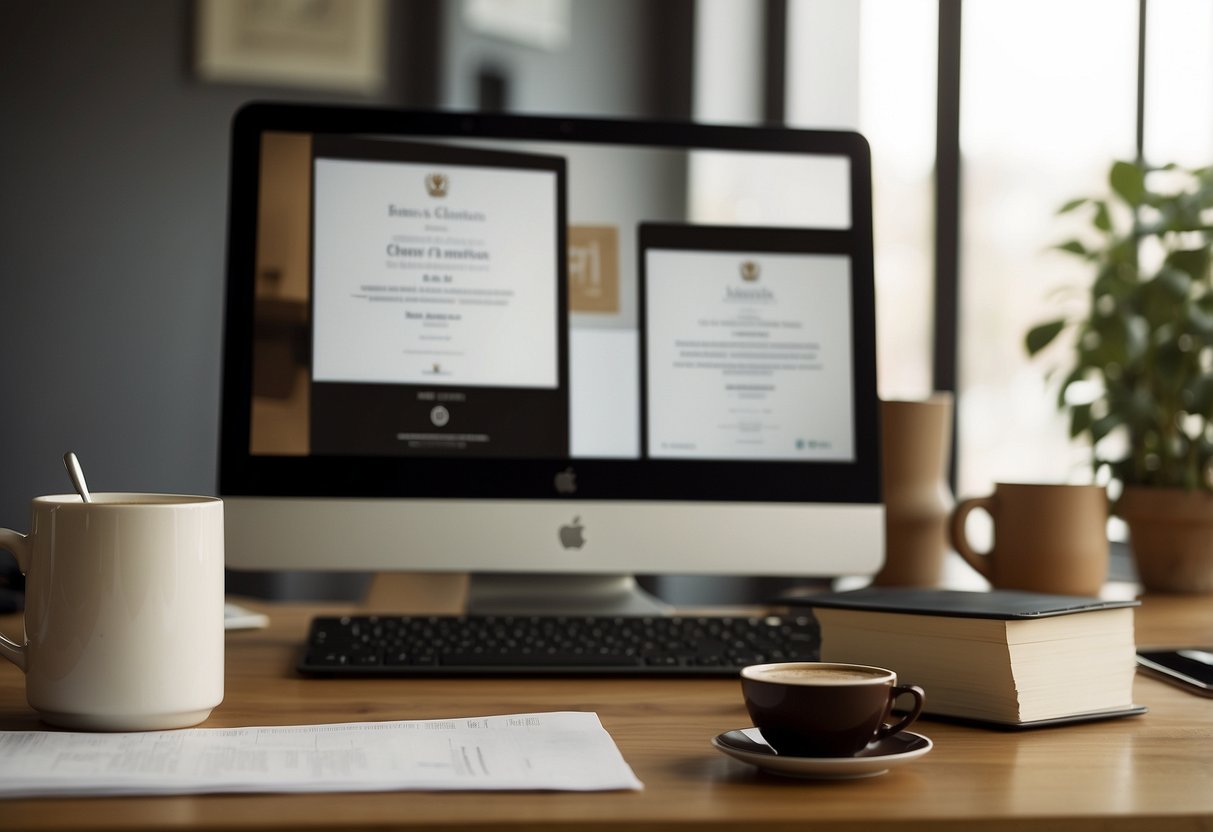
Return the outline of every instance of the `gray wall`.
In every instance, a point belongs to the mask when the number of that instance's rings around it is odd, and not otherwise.
[[[316,93],[201,83],[189,69],[194,5],[184,0],[6,0],[0,8],[0,390],[0,525],[25,530],[30,496],[70,490],[60,459],[69,448],[81,457],[92,489],[215,493],[216,477],[229,119],[242,102],[255,98],[322,100]],[[489,61],[511,80],[511,95],[523,109],[604,114],[685,114],[689,100],[687,28],[675,20],[689,8],[685,2],[574,2],[572,44],[562,52],[546,53],[466,34],[460,26],[456,2],[418,0],[391,5],[391,82],[383,103],[474,105],[475,71]]]

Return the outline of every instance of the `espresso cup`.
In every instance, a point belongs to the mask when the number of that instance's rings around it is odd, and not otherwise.
[[[0,548],[13,554],[27,580],[23,638],[17,641],[0,634],[0,654],[25,671],[27,700],[47,723],[78,730],[135,731],[184,727],[202,722],[223,699],[224,657],[224,553],[223,505],[219,498],[131,493],[96,493],[87,504],[77,495],[53,495],[33,499],[29,535],[0,528]]]
[[[747,711],[765,740],[778,754],[807,757],[852,757],[871,743],[896,734],[911,725],[921,713],[925,699],[923,689],[913,685],[899,685],[895,671],[857,664],[810,662],[788,662],[748,666],[741,671],[741,683]],[[896,700],[905,695],[913,699],[909,712],[892,724],[887,724]]]
[[[950,521],[950,542],[963,559],[997,588],[1086,596],[1098,595],[1107,577],[1109,554],[1107,534],[1108,502],[1103,486],[997,483],[993,495],[966,499],[957,504]],[[993,519],[993,545],[986,553],[977,551],[967,537],[966,520],[974,509],[983,509]]]

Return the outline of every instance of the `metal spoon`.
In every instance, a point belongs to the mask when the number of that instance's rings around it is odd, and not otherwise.
[[[73,484],[76,490],[80,495],[84,503],[91,503],[92,499],[87,487],[83,471],[75,454],[70,451],[64,455],[64,463]]]

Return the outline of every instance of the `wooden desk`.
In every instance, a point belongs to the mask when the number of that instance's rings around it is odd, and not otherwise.
[[[996,732],[928,720],[914,729],[933,738],[936,748],[926,757],[876,778],[843,783],[793,781],[765,775],[714,751],[708,741],[719,731],[748,725],[736,682],[725,680],[308,680],[294,675],[292,664],[314,606],[265,606],[273,621],[269,630],[229,633],[226,697],[207,727],[428,718],[571,709],[595,710],[646,788],[640,793],[419,793],[311,795],[218,795],[179,797],[0,801],[0,829],[336,829],[569,828],[645,830],[682,828],[797,829],[984,829],[1213,830],[1213,702],[1140,676],[1134,694],[1152,712],[1137,718],[1019,733]],[[1148,598],[1138,612],[1138,642],[1144,645],[1213,644],[1213,598]],[[25,703],[21,674],[6,662],[0,669],[0,729],[44,729]],[[4,618],[0,629],[15,630],[13,617]]]

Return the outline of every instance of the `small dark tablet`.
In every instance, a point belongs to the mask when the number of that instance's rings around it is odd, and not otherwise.
[[[1138,653],[1137,659],[1139,667],[1146,673],[1200,695],[1213,697],[1213,646],[1202,648],[1185,648],[1163,651],[1143,651]]]

